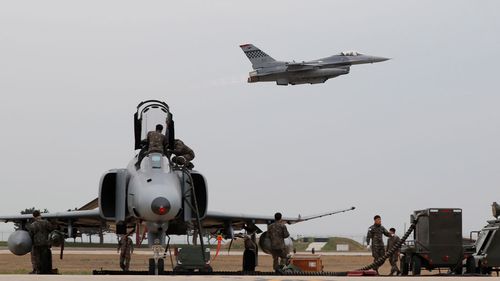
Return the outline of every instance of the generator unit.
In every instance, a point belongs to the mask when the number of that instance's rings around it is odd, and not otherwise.
[[[462,232],[462,210],[457,208],[431,208],[427,209],[415,211],[410,220],[413,221],[415,217],[420,216],[413,235],[414,241],[408,241],[401,249],[401,270],[403,275],[408,275],[410,271],[415,275],[420,275],[422,267],[428,270],[439,268],[448,268],[449,270],[458,274],[462,274],[462,263],[464,259],[464,254]]]
[[[204,273],[208,273],[212,272],[212,268],[210,264],[210,248],[205,248],[204,255],[201,255],[202,247],[193,245],[184,245],[181,247],[175,248],[176,265],[173,270],[174,272],[181,273],[192,273],[197,272]]]

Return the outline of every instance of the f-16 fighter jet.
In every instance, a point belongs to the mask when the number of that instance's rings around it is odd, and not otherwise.
[[[144,157],[134,156],[125,168],[109,170],[102,175],[99,187],[98,198],[75,211],[51,213],[46,213],[41,216],[63,231],[66,237],[74,237],[81,229],[92,228],[112,230],[118,234],[127,234],[136,233],[136,240],[138,244],[147,236],[148,245],[153,249],[153,257],[149,261],[149,273],[160,274],[164,269],[163,253],[169,246],[168,235],[183,235],[195,233],[201,236],[208,234],[220,234],[227,239],[235,238],[235,231],[245,229],[251,236],[262,232],[258,226],[272,223],[275,219],[269,215],[260,215],[248,214],[242,208],[233,213],[212,211],[208,209],[208,194],[207,181],[202,173],[187,168],[171,160],[174,140],[174,124],[173,117],[167,104],[160,101],[151,100],[140,103],[134,116],[135,150],[148,151]],[[18,223],[21,227],[8,238],[8,246],[13,254],[24,255],[31,251],[32,240],[26,230],[29,223],[33,219],[31,215],[1,215],[0,221]],[[167,128],[162,133],[169,140],[164,151],[152,151],[145,146],[144,141],[156,125],[162,123]],[[286,217],[282,220],[289,225],[352,210],[354,207],[310,216]],[[203,240],[200,236],[200,254],[205,255]],[[27,198],[18,198],[20,207]],[[2,200],[17,200],[4,195]],[[208,261],[205,270],[210,270]],[[274,210],[269,210],[265,213],[271,214]]]
[[[278,61],[268,55],[252,44],[239,45],[252,64],[254,71],[250,72],[248,80],[249,83],[258,82],[274,82],[278,85],[314,84],[323,83],[329,79],[342,75],[348,74],[352,65],[382,62],[390,59],[389,58],[366,55],[354,51],[342,52],[339,54],[315,60],[299,62],[294,61],[290,62]]]

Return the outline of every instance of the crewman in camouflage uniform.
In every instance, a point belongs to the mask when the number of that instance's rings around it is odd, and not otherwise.
[[[122,235],[122,236],[118,244],[118,248],[117,250],[120,254],[120,266],[123,271],[129,271],[130,262],[131,258],[131,254],[132,254],[134,249],[133,242],[129,235]]]
[[[389,258],[389,261],[391,265],[391,270],[389,275],[393,275],[395,272],[397,276],[401,273],[397,265],[397,264],[399,257],[400,252],[398,248]],[[388,238],[387,249],[388,252],[394,245],[400,241],[400,238],[395,234],[396,232],[395,228],[390,228],[389,232],[392,236]]]
[[[136,163],[136,169],[139,169],[141,163],[145,156],[151,153],[158,153],[165,154],[168,143],[168,139],[163,133],[162,135],[163,127],[161,124],[157,124],[155,130],[148,132],[146,139],[142,141],[145,145],[139,153],[138,160]]]
[[[52,274],[52,254],[50,249],[50,245],[49,234],[54,228],[51,223],[41,217],[40,211],[37,210],[33,212],[34,221],[28,227],[29,232],[33,243],[32,249],[35,271],[36,274]]]
[[[284,266],[288,263],[288,251],[285,245],[284,239],[289,237],[290,235],[287,228],[282,220],[282,213],[276,213],[274,217],[275,217],[275,222],[269,225],[267,232],[271,242],[271,252],[273,260],[273,269],[278,271]]]
[[[195,155],[193,150],[189,147],[182,141],[179,139],[175,139],[174,142],[173,148],[171,152],[171,153],[175,155],[172,159],[173,162],[179,165],[183,165],[187,167],[189,169],[191,169],[195,166],[190,162],[194,159]]]
[[[371,250],[372,250],[372,254],[374,261],[383,256],[385,253],[384,245],[382,237],[384,235],[391,238],[391,234],[382,226],[381,222],[381,218],[378,214],[374,218],[374,224],[368,228],[368,232],[366,238],[367,246],[370,245],[370,240],[372,241]],[[378,272],[378,267],[373,268]]]
[[[243,255],[243,271],[246,272],[251,272],[255,271],[257,258],[257,246],[253,239],[254,235],[248,235],[248,234],[244,236],[244,247],[245,249]]]
[[[164,134],[162,134],[163,128],[162,124],[158,124],[157,126],[156,124],[156,129],[157,130],[148,132],[147,136],[148,148],[148,154],[153,153],[160,153],[164,154],[168,145],[168,140]]]

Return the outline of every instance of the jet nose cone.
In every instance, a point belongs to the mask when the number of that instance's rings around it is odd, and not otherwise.
[[[156,197],[158,198],[154,199],[151,205],[151,208],[154,213],[158,215],[164,215],[168,213],[171,208],[171,204],[170,203],[166,198],[162,197]]]
[[[385,61],[390,60],[390,58],[380,57],[373,56],[371,59],[372,61],[372,63],[382,62]]]

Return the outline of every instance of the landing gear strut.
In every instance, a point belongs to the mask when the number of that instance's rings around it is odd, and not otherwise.
[[[149,259],[149,274],[152,275],[160,275],[164,273],[164,261],[162,252],[164,252],[164,248],[159,244],[156,244],[152,246],[154,254],[153,256],[154,257]]]

